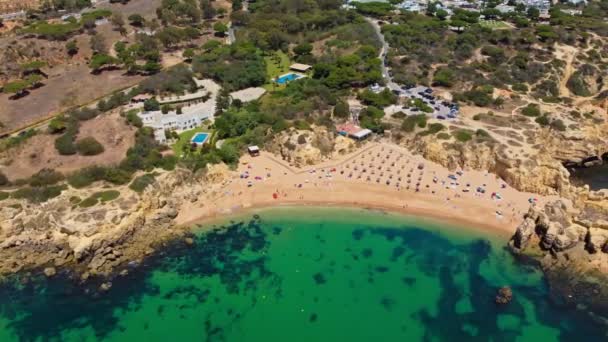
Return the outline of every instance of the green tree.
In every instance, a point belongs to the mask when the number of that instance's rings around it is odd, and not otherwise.
[[[147,111],[158,111],[160,108],[160,103],[155,99],[157,98],[151,98],[144,101],[144,110]]]
[[[334,108],[333,113],[334,116],[340,118],[348,118],[350,114],[350,111],[348,103],[342,100],[337,102]]]
[[[207,19],[211,19],[216,16],[216,11],[209,0],[201,0],[200,3],[200,7],[202,12],[203,18]]]
[[[67,43],[66,44],[66,50],[68,54],[68,55],[73,56],[77,54],[79,50],[77,43],[75,40],[72,40]]]
[[[532,6],[528,8],[527,13],[527,17],[531,19],[532,20],[538,20],[539,16],[540,18],[540,13],[539,9],[533,6]]]
[[[220,22],[216,22],[213,26],[213,28],[217,35],[221,36],[225,36],[225,35],[228,31],[228,26]]]
[[[145,24],[145,20],[144,17],[139,14],[133,14],[128,17],[129,22],[131,26],[140,27],[141,27]]]
[[[307,55],[311,53],[313,48],[311,44],[309,43],[302,43],[297,45],[293,48],[293,52],[298,56]]]

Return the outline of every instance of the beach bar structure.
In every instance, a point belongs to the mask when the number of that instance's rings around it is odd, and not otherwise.
[[[248,147],[248,153],[252,156],[259,156],[260,152],[260,150],[258,146],[254,145]]]
[[[362,128],[359,126],[352,123],[347,123],[345,124],[339,125],[336,127],[338,134],[352,138],[356,140],[360,140],[364,139],[372,134],[372,130]]]
[[[313,67],[311,66],[306,64],[294,63],[288,68],[293,71],[300,72],[304,73],[308,71]]]

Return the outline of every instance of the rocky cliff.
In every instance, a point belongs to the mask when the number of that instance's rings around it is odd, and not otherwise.
[[[294,128],[282,132],[274,138],[271,142],[267,144],[266,149],[271,152],[282,157],[282,159],[294,166],[299,167],[310,165],[314,165],[337,155],[349,153],[353,151],[355,147],[355,142],[351,139],[336,134],[323,126],[312,126],[310,130],[299,130]]]
[[[515,254],[529,257],[539,262],[548,279],[553,296],[566,303],[574,304],[592,311],[595,318],[599,319],[598,313],[608,318],[608,257],[608,190],[594,192],[580,191],[577,206],[570,201],[562,199],[549,203],[542,208],[532,206],[509,243]]]
[[[5,200],[0,210],[0,274],[12,273],[24,268],[50,268],[70,264],[85,277],[96,274],[107,275],[119,266],[128,263],[137,263],[141,257],[152,252],[155,245],[168,238],[182,235],[186,231],[175,226],[173,222],[181,205],[186,201],[194,202],[201,198],[201,194],[213,184],[222,182],[230,171],[224,166],[220,165],[210,169],[205,175],[192,175],[189,171],[179,170],[162,174],[156,177],[156,181],[140,195],[125,188],[121,189],[122,196],[114,200],[88,207],[84,207],[74,204],[74,198],[88,196],[99,189],[76,190],[71,188],[58,197],[40,205],[10,199]]]

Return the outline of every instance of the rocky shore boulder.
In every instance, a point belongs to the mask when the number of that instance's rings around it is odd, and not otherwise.
[[[515,235],[512,238],[509,244],[513,248],[520,250],[526,248],[530,240],[535,232],[536,225],[535,221],[530,217],[528,217],[517,227]]]
[[[510,303],[512,301],[513,295],[511,288],[507,286],[504,286],[499,289],[495,299],[495,302],[502,305]]]

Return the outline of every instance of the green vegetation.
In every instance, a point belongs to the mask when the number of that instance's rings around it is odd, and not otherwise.
[[[104,152],[104,148],[95,138],[91,137],[86,137],[77,141],[75,145],[77,151],[80,155],[87,156],[92,156],[100,154]]]
[[[64,185],[54,185],[50,186],[30,187],[24,187],[17,190],[11,193],[11,197],[15,199],[24,199],[32,203],[42,203],[47,201],[60,195],[62,191],[66,190],[68,188]]]
[[[363,92],[359,93],[358,97],[364,104],[373,106],[379,108],[383,108],[388,106],[392,104],[396,104],[398,99],[396,95],[391,92],[390,90],[385,88],[384,90],[379,93],[375,93],[368,89],[365,89]]]
[[[384,2],[354,2],[353,4],[357,10],[359,12],[364,15],[367,15],[375,17],[384,17],[390,14],[394,8],[392,4]]]
[[[427,124],[427,116],[424,114],[420,114],[418,115],[413,115],[407,116],[404,120],[402,124],[401,129],[406,132],[412,132],[414,131],[416,127],[423,128],[425,128]]]
[[[537,104],[527,104],[521,111],[521,113],[526,116],[533,117],[537,117],[541,115],[541,113],[540,106]]]
[[[191,140],[193,136],[197,133],[202,132],[209,132],[208,130],[200,127],[194,129],[185,131],[179,134],[176,142],[172,146],[175,155],[178,156],[182,155],[183,150],[191,148]],[[210,138],[206,143],[207,144],[212,143]]]
[[[147,187],[155,182],[155,175],[151,173],[149,173],[137,177],[133,180],[129,186],[130,189],[138,193],[140,193],[144,191]]]
[[[437,133],[445,129],[445,127],[443,124],[439,123],[432,123],[428,125],[428,129],[418,134],[422,136],[437,134],[435,133]]]
[[[289,71],[290,61],[289,56],[284,52],[280,50],[275,51],[269,52],[271,53],[263,58],[266,64],[266,71],[269,81]]]
[[[10,193],[2,191],[0,191],[0,201],[2,201],[8,199],[10,197]]]
[[[30,130],[23,131],[16,135],[17,136],[12,136],[1,141],[0,142],[0,151],[4,151],[17,146],[23,143],[38,133],[37,129],[28,129]]]
[[[263,85],[266,81],[266,65],[260,51],[252,44],[247,43],[239,43],[228,46],[221,46],[193,58],[192,65],[194,72],[211,77],[222,84],[227,91],[231,91],[250,87]]]
[[[473,139],[473,132],[469,130],[461,129],[454,131],[453,134],[453,135],[456,139],[457,140],[461,142],[467,142]]]

